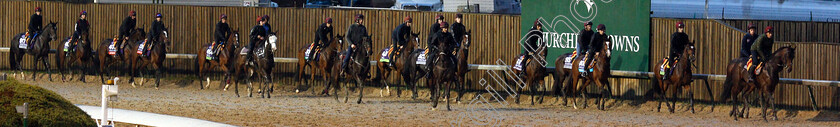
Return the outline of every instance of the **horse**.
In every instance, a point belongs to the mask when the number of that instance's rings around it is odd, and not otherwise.
[[[124,46],[122,49],[123,53],[117,53],[114,55],[109,55],[109,46],[116,40],[112,39],[105,39],[100,43],[96,53],[99,61],[99,75],[102,83],[105,83],[104,76],[108,67],[112,64],[117,63],[115,62],[120,62],[124,64],[131,64],[132,63],[130,58],[134,57],[137,54],[132,52],[137,50],[137,45],[139,44],[133,43],[142,40],[146,38],[146,32],[141,28],[137,28],[130,31],[128,39],[123,40]],[[119,45],[115,45],[116,48],[119,48]],[[129,65],[124,68],[132,67]],[[126,71],[118,71],[122,73]]]
[[[254,60],[250,62],[245,59],[247,52],[243,52],[243,48],[237,49],[240,55],[235,55],[232,61],[234,61],[232,66],[233,72],[233,77],[226,82],[233,80],[234,84],[235,93],[237,97],[240,97],[238,87],[240,80],[245,80],[248,84],[248,96],[252,98],[253,85],[249,79],[260,76],[264,79],[258,89],[258,93],[263,97],[271,98],[270,92],[273,92],[273,74],[271,73],[275,64],[273,55],[276,48],[277,36],[271,33],[266,40],[258,41],[255,47],[251,47],[254,53],[253,55]],[[225,86],[225,90],[229,87]]]
[[[50,52],[50,46],[49,42],[57,38],[56,31],[56,22],[50,21],[44,28],[43,32],[40,33],[41,35],[35,37],[31,42],[30,40],[28,49],[19,48],[21,38],[24,34],[23,32],[12,38],[10,50],[11,50],[9,57],[10,67],[16,71],[15,74],[19,71],[24,79],[25,79],[22,68],[21,62],[24,55],[27,54],[34,56],[33,62],[35,70],[39,69],[38,68],[38,62],[41,61],[47,72],[49,80],[52,81],[50,69],[48,56]],[[32,71],[32,80],[34,81],[36,77],[35,76],[37,71]]]
[[[361,104],[363,96],[364,88],[364,81],[370,77],[369,74],[370,68],[369,57],[372,52],[372,46],[371,37],[367,34],[362,40],[353,50],[352,56],[343,56],[352,58],[347,63],[343,63],[347,67],[341,69],[342,74],[344,74],[345,78],[355,80],[354,84],[358,89],[359,93],[359,97],[356,104]],[[347,103],[349,96],[349,90],[347,89],[348,85],[345,83],[344,87],[346,94],[345,99],[345,103]]]
[[[569,81],[571,73],[574,67],[572,63],[578,63],[583,58],[582,54],[577,54],[575,58],[572,58],[574,53],[568,53],[561,55],[555,59],[555,71],[553,75],[555,81],[554,82],[552,90],[556,91],[553,93],[558,101],[560,97],[557,95],[563,96],[563,106],[567,106],[567,93],[571,93],[572,85],[567,85],[566,81]],[[566,61],[568,58],[570,62],[569,65],[566,65]]]
[[[459,48],[456,54],[457,63],[457,67],[456,76],[458,80],[456,83],[456,87],[458,88],[458,96],[455,101],[460,104],[461,97],[462,97],[465,90],[466,78],[466,73],[470,71],[467,59],[469,55],[469,47],[471,42],[470,34],[471,36],[471,30],[468,30],[464,35],[464,36],[461,41],[463,44]]]
[[[94,58],[92,54],[92,48],[90,43],[89,34],[88,32],[83,32],[79,34],[80,39],[73,39],[73,42],[70,42],[71,38],[64,39],[64,47],[61,48],[64,50],[58,50],[58,54],[55,57],[58,71],[61,75],[62,82],[66,82],[64,71],[69,71],[71,66],[77,63],[82,67],[80,72],[80,76],[79,81],[85,82],[85,73],[89,71],[89,67],[95,64]],[[71,46],[71,43],[78,43],[74,46]]]
[[[213,57],[207,55],[207,51],[213,48],[209,45],[204,45],[198,48],[197,56],[198,56],[195,60],[195,67],[199,81],[200,89],[204,89],[204,87],[209,87],[210,83],[210,78],[206,77],[207,84],[205,86],[201,79],[205,78],[207,71],[213,70],[216,67],[220,67],[223,72],[225,72],[224,80],[221,81],[226,81],[230,76],[230,69],[228,68],[232,62],[232,57],[235,53],[234,52],[239,44],[239,31],[234,29],[228,37],[225,44],[220,46],[216,55],[217,58],[211,60],[205,59],[208,57]]]
[[[155,89],[158,89],[160,82],[160,74],[163,67],[163,61],[165,60],[167,51],[167,46],[169,43],[169,38],[167,34],[163,34],[155,38],[147,38],[145,46],[138,40],[138,46],[143,46],[145,48],[141,50],[148,50],[148,52],[142,51],[143,53],[149,53],[144,56],[139,53],[130,57],[130,63],[131,77],[128,82],[135,86],[134,77],[139,71],[140,77],[144,77],[142,72],[139,70],[149,66],[153,67],[152,71],[154,71],[155,83]],[[132,50],[132,52],[141,52],[140,50],[136,50]],[[140,85],[143,85],[142,78]],[[140,49],[140,47],[136,48]],[[163,32],[166,33],[166,31]]]
[[[569,85],[572,87],[570,96],[571,95],[573,96],[579,93],[582,95],[584,101],[583,105],[585,109],[587,106],[587,102],[586,95],[581,91],[593,82],[600,88],[602,89],[601,96],[597,101],[599,110],[605,110],[604,105],[605,101],[603,100],[605,96],[610,95],[604,92],[611,91],[608,80],[610,76],[610,69],[611,49],[612,47],[610,43],[612,39],[607,39],[607,41],[603,43],[604,47],[598,53],[590,54],[594,60],[592,62],[594,65],[590,74],[586,76],[581,76],[580,71],[571,71],[571,81]],[[573,107],[577,109],[577,102],[575,98],[572,99]],[[575,65],[579,65],[584,60],[579,60],[571,64]],[[576,85],[581,82],[584,83],[580,85]],[[590,66],[589,64],[584,66]]]
[[[739,94],[742,99],[744,108],[747,108],[747,98],[748,94],[756,89],[761,93],[760,97],[762,108],[762,116],[765,121],[767,121],[767,111],[768,105],[772,108],[773,120],[779,119],[776,115],[777,111],[775,104],[775,100],[774,93],[779,81],[779,73],[787,68],[788,73],[792,71],[793,64],[793,60],[795,57],[795,47],[786,46],[778,49],[773,53],[771,58],[764,63],[762,68],[755,70],[762,72],[755,76],[755,81],[750,83],[746,80],[749,73],[755,73],[742,68],[743,66],[732,66],[735,65],[745,65],[746,60],[743,58],[732,60],[728,69],[727,78],[724,83],[724,90],[722,93],[722,100],[726,100],[730,97],[738,97]],[[730,116],[734,116],[734,119],[737,120],[737,113],[742,115],[743,111],[740,113],[737,112],[735,104],[730,112]],[[734,105],[734,98],[732,102]]]
[[[654,90],[658,93],[660,100],[657,107],[657,111],[660,111],[661,107],[661,103],[664,101],[668,107],[670,112],[674,113],[676,102],[675,104],[676,99],[671,98],[671,104],[668,103],[667,92],[670,88],[674,88],[675,91],[673,91],[672,97],[676,97],[679,90],[677,87],[682,87],[683,91],[687,91],[689,94],[690,107],[691,113],[695,113],[694,104],[694,93],[690,88],[693,81],[692,77],[692,72],[693,62],[696,60],[694,42],[691,42],[686,45],[678,58],[687,58],[687,60],[681,60],[677,59],[675,62],[665,66],[669,66],[673,65],[670,70],[672,74],[670,76],[667,80],[663,80],[664,74],[669,72],[664,72],[663,66],[655,66],[653,71],[658,71],[661,73],[655,73],[654,78],[655,83]],[[654,65],[663,65],[665,61],[661,61]]]
[[[306,45],[298,49],[296,57],[298,58],[297,75],[298,86],[295,88],[300,89],[300,84],[307,84],[307,80],[303,78],[305,78],[305,71],[307,66],[312,67],[311,76],[309,80],[313,80],[316,73],[320,73],[325,81],[330,79],[333,76],[331,67],[336,63],[335,61],[339,56],[340,48],[343,44],[343,35],[338,35],[334,38],[330,39],[331,41],[328,45],[324,45],[323,51],[318,52],[318,54],[314,56],[309,56],[311,60],[307,62],[304,56],[310,54],[305,51],[310,48],[310,45]],[[328,94],[329,87],[326,87],[321,94]],[[314,87],[310,87],[310,91],[315,95]],[[309,52],[314,52],[319,49],[312,48]],[[326,81],[325,84],[329,84]]]
[[[418,41],[419,43],[419,38],[418,33],[411,33],[409,38],[407,42],[403,45],[401,49],[396,51],[390,55],[399,55],[392,58],[396,59],[387,61],[379,60],[377,63],[377,71],[378,77],[381,82],[384,86],[384,88],[390,96],[390,91],[388,81],[387,81],[395,70],[397,74],[403,78],[407,77],[405,73],[407,68],[411,64],[415,64],[408,62],[411,57],[411,53],[415,51]],[[380,53],[382,58],[389,51],[388,48],[393,46],[388,46]],[[397,89],[397,96],[400,97],[401,95],[402,89]],[[390,62],[394,62],[394,66],[390,66]],[[380,91],[380,97],[383,96],[381,89]],[[395,50],[394,48],[389,50]],[[387,57],[383,59],[388,59]]]
[[[524,67],[525,72],[523,73],[526,75],[517,75],[517,78],[524,79],[523,83],[527,86],[529,86],[529,90],[533,96],[531,96],[531,106],[536,102],[536,97],[538,90],[537,86],[544,90],[546,89],[544,82],[544,79],[547,75],[545,68],[544,60],[537,60],[542,59],[547,55],[547,49],[546,45],[541,45],[537,47],[536,52],[531,59],[534,61],[529,63]],[[523,74],[522,70],[511,69],[514,74]],[[514,98],[515,98],[515,103],[519,104],[519,98],[521,94],[517,94]],[[541,104],[546,92],[543,92],[539,98]],[[522,88],[516,86],[518,93],[522,93]],[[512,79],[508,78],[506,82],[511,82],[511,80],[517,80],[519,79]],[[519,64],[510,65],[510,68],[513,68]],[[526,60],[521,62],[527,62]],[[518,57],[523,55],[519,55]]]
[[[430,72],[430,76],[426,83],[430,88],[432,99],[432,110],[436,110],[437,105],[439,101],[438,100],[441,96],[440,90],[442,86],[444,90],[443,95],[447,105],[447,110],[451,111],[450,104],[450,87],[459,81],[456,73],[458,68],[457,66],[456,55],[452,54],[452,50],[455,46],[447,43],[441,42],[438,47],[442,48],[441,50],[432,62],[436,63],[434,66],[430,66],[434,69]]]

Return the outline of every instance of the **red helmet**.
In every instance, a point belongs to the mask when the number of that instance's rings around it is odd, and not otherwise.
[[[748,29],[756,29],[757,28],[755,24],[752,23],[748,25]]]
[[[227,19],[227,15],[225,14],[221,14],[220,19]]]
[[[765,33],[773,33],[773,29],[775,29],[771,26],[767,26],[765,29]]]
[[[40,7],[36,7],[35,10],[37,12],[41,12],[42,10],[42,8]]]
[[[132,11],[129,12],[129,16],[136,16],[136,12],[132,10]]]
[[[407,16],[404,18],[404,22],[408,23],[412,23],[413,19],[409,16]]]
[[[444,20],[444,16],[441,14],[437,14],[435,18],[437,20]]]
[[[257,22],[262,21],[264,21],[262,16],[258,16],[257,18]]]
[[[589,21],[585,23],[584,26],[589,25],[590,26],[594,24],[590,21]]]
[[[331,17],[329,17],[325,19],[325,23],[332,23],[333,21]]]
[[[677,21],[676,27],[679,28],[684,28],[685,26],[685,24],[683,22],[679,21],[678,23]]]
[[[534,26],[542,26],[541,21],[540,23],[539,19],[538,19],[534,21]]]
[[[440,27],[443,28],[448,28],[449,26],[450,25],[446,22],[444,21],[440,23]]]
[[[599,24],[597,27],[598,30],[606,30],[606,26],[603,24]]]

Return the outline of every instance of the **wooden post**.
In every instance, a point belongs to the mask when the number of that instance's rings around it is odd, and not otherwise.
[[[813,112],[814,111],[819,111],[818,106],[817,108],[817,103],[816,103],[812,87],[813,86],[807,85],[808,90],[810,99],[812,103]]]

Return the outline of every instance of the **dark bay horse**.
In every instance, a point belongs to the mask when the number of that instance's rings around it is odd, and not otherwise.
[[[91,44],[88,32],[83,32],[79,34],[80,38],[76,39],[73,39],[73,42],[69,42],[70,38],[65,39],[62,44],[62,50],[58,50],[58,53],[55,57],[58,71],[61,75],[62,81],[66,82],[64,71],[69,71],[73,65],[78,63],[78,65],[82,67],[79,70],[80,76],[79,81],[85,82],[85,74],[90,71],[89,67],[91,67],[96,64],[93,56]],[[77,43],[73,46],[69,43]],[[72,73],[71,76],[72,79]]]
[[[524,73],[520,70],[512,69],[514,74],[525,74],[517,77],[524,80],[524,85],[528,87],[531,94],[531,105],[533,105],[536,101],[537,92],[541,89],[545,90],[546,89],[544,81],[545,77],[547,76],[545,56],[547,55],[547,49],[546,45],[542,44],[535,49],[536,54],[533,54],[529,63],[528,62],[524,68],[525,72]],[[523,88],[516,86],[518,93],[515,97],[515,103],[519,104],[519,98],[522,93]],[[540,102],[542,102],[545,92],[540,95]],[[518,79],[511,79],[509,77],[507,83]],[[510,65],[510,68],[514,68],[518,64]],[[527,62],[526,60],[521,62]],[[516,56],[518,57],[522,55]]]
[[[146,45],[142,45],[142,42],[138,42],[139,46],[144,46],[144,50],[148,50],[147,54],[144,56],[140,54],[138,50],[134,50],[130,53],[137,53],[128,58],[132,59],[130,61],[131,79],[130,77],[129,81],[134,87],[134,76],[139,73],[141,78],[144,77],[141,69],[148,69],[147,67],[151,64],[151,71],[154,71],[155,83],[154,87],[157,89],[160,84],[160,79],[161,71],[163,68],[163,61],[165,60],[167,51],[167,46],[169,43],[169,38],[167,34],[163,34],[155,38],[147,38]],[[143,86],[143,81],[141,81],[140,85]],[[166,33],[166,31],[163,32]],[[139,47],[136,48],[139,49]]]
[[[357,103],[361,105],[364,91],[364,84],[366,80],[370,78],[370,65],[369,58],[372,53],[372,44],[370,36],[365,36],[360,44],[356,45],[354,50],[351,58],[346,64],[346,68],[341,70],[343,73],[345,78],[349,80],[355,80],[354,84],[358,89],[359,93],[359,97]],[[349,93],[348,84],[345,83],[344,88],[346,93],[345,98],[345,102],[346,104],[349,98]],[[349,55],[344,57],[350,57]]]
[[[205,78],[207,72],[212,70],[216,67],[220,67],[225,74],[224,76],[223,83],[230,77],[230,69],[228,68],[232,62],[232,58],[235,54],[235,50],[239,44],[239,31],[234,29],[228,37],[225,44],[219,47],[219,51],[215,54],[215,58],[211,60],[206,60],[207,54],[207,50],[212,48],[209,44],[205,45],[199,47],[196,60],[195,66],[197,71],[197,75],[199,79],[199,84],[201,89],[204,89],[204,87],[209,87],[210,83],[210,78],[206,76],[206,86],[201,79]]]
[[[305,85],[309,82],[305,79],[305,71],[307,67],[312,67],[309,80],[313,80],[316,73],[321,75],[327,85],[329,83],[327,82],[332,76],[337,76],[332,74],[332,66],[337,63],[335,59],[338,59],[340,50],[340,46],[343,46],[343,40],[344,36],[338,35],[334,38],[330,39],[331,41],[328,45],[324,45],[324,51],[318,52],[316,56],[310,56],[310,59],[315,59],[309,61],[305,60],[306,50],[310,48],[310,45],[306,45],[298,49],[296,56],[298,58],[297,67],[297,77],[296,79],[298,82],[296,89],[300,89],[301,84]],[[329,87],[325,87],[324,91],[320,94],[328,94]],[[315,93],[313,85],[310,85],[309,89],[314,95]],[[314,52],[319,49],[311,49],[310,52]]]
[[[767,120],[767,112],[768,104],[772,109],[772,116],[775,121],[779,118],[776,115],[777,111],[775,104],[775,100],[774,93],[779,81],[779,73],[787,68],[787,72],[792,71],[793,64],[793,60],[795,57],[795,47],[786,46],[780,48],[773,53],[771,58],[764,63],[762,68],[756,70],[761,72],[755,76],[755,81],[751,83],[747,82],[749,74],[754,72],[749,72],[742,67],[748,61],[743,58],[730,61],[730,65],[728,67],[727,78],[724,83],[724,90],[722,93],[722,100],[726,101],[730,97],[742,97],[744,108],[747,108],[747,96],[756,89],[761,93],[759,97],[761,101],[762,109],[762,116],[766,122]],[[736,109],[737,105],[733,105],[733,109],[730,112],[730,116],[734,116],[737,121],[738,114],[743,115],[743,110],[739,113]],[[735,104],[736,99],[733,98],[731,102]]]
[[[594,60],[592,62],[593,66],[591,67],[592,71],[589,75],[585,76],[581,76],[581,72],[572,70],[570,75],[571,79],[570,85],[572,86],[571,93],[568,95],[574,96],[578,94],[581,94],[583,98],[583,105],[585,109],[587,106],[587,102],[586,95],[582,91],[588,87],[588,85],[594,82],[601,89],[601,97],[595,102],[598,102],[598,109],[605,110],[604,105],[605,102],[604,99],[605,96],[611,95],[610,85],[608,79],[610,76],[610,72],[611,46],[611,39],[607,39],[607,41],[603,43],[604,47],[600,51],[594,54],[590,54]],[[573,97],[573,107],[577,110],[577,101]],[[573,65],[579,65],[580,62],[586,62],[582,60],[574,62]],[[581,81],[583,84],[578,85]],[[589,64],[584,66],[590,66]],[[609,93],[606,92],[610,91]]]
[[[234,91],[237,97],[240,97],[238,87],[240,81],[244,81],[248,83],[248,96],[252,97],[253,86],[251,80],[259,77],[264,80],[260,85],[257,91],[263,97],[271,98],[270,92],[273,92],[273,77],[272,70],[275,65],[274,58],[274,52],[277,48],[276,44],[277,38],[275,34],[270,34],[267,40],[259,41],[255,45],[255,47],[251,47],[254,53],[252,57],[255,61],[249,62],[245,59],[248,52],[243,52],[241,48],[234,52],[239,52],[239,55],[234,56],[232,65],[233,75],[229,80],[233,80],[234,86]],[[226,85],[225,89],[227,89]]]
[[[400,54],[394,57],[396,59],[386,62],[381,60],[377,62],[377,72],[379,80],[384,85],[384,89],[389,96],[390,94],[390,90],[389,85],[387,80],[391,77],[392,72],[396,72],[401,78],[409,77],[407,73],[407,67],[414,67],[408,64],[416,64],[413,62],[409,63],[409,59],[411,59],[411,53],[417,49],[417,44],[419,41],[419,34],[415,33],[411,33],[410,38],[403,46],[399,51],[399,53],[393,53],[390,55],[395,55]],[[402,89],[397,88],[397,96],[400,98]],[[380,53],[380,57],[382,56],[381,54],[385,54],[389,50],[384,50]],[[383,96],[383,90],[380,90],[380,96]],[[390,66],[390,62],[394,62],[394,66]],[[389,45],[386,49],[393,47]],[[402,83],[401,81],[397,83]]]
[[[141,28],[137,28],[130,31],[128,39],[124,40],[124,47],[122,47],[123,53],[117,53],[114,55],[109,55],[109,46],[113,43],[114,39],[105,39],[100,43],[96,53],[99,61],[99,75],[102,83],[105,83],[104,76],[108,67],[112,64],[119,62],[124,64],[123,69],[130,69],[131,65],[124,65],[126,64],[132,64],[131,58],[135,57],[137,49],[139,44],[135,43],[146,38],[146,32]],[[128,70],[120,70],[119,73],[128,72]],[[115,45],[116,49],[120,46]]]
[[[678,59],[672,64],[668,64],[674,66],[670,68],[671,74],[668,80],[663,80],[664,74],[659,71],[663,68],[658,65],[663,65],[664,61],[658,62],[654,68],[655,73],[654,77],[655,83],[654,90],[659,94],[660,100],[657,107],[657,111],[660,111],[661,107],[661,103],[664,101],[668,107],[670,112],[674,113],[675,108],[676,104],[675,102],[678,91],[680,91],[678,87],[682,87],[684,89],[681,91],[689,92],[690,107],[691,113],[695,113],[694,106],[694,93],[690,88],[693,81],[692,77],[692,71],[693,63],[695,60],[695,51],[694,42],[686,44]],[[670,88],[674,88],[674,91],[672,91],[672,98],[670,104],[668,104],[667,92]],[[663,73],[668,73],[667,71]],[[684,59],[686,60],[679,60]]]
[[[466,73],[470,71],[469,66],[468,60],[470,43],[471,39],[470,37],[471,33],[471,30],[469,30],[463,35],[465,36],[461,39],[462,44],[459,48],[456,54],[457,63],[457,67],[456,76],[458,80],[456,83],[456,87],[458,88],[458,96],[455,101],[457,102],[455,103],[460,103],[461,97],[462,97],[465,90],[466,85]]]
[[[436,107],[439,101],[438,100],[441,96],[441,89],[446,89],[442,92],[447,105],[447,110],[451,110],[450,105],[450,91],[451,85],[455,84],[459,81],[457,78],[457,63],[456,56],[452,53],[455,46],[451,44],[440,42],[438,47],[442,49],[438,54],[438,55],[435,59],[430,62],[435,62],[432,72],[430,72],[430,76],[427,80],[427,84],[430,88],[432,99],[432,110],[436,110]]]
[[[50,21],[44,28],[40,34],[28,43],[28,49],[19,48],[21,36],[25,33],[18,34],[12,38],[10,50],[11,50],[9,57],[10,67],[15,70],[14,74],[17,74],[17,71],[19,71],[25,80],[23,73],[22,66],[20,63],[23,59],[23,55],[27,54],[31,55],[35,58],[33,59],[34,69],[37,70],[38,68],[38,62],[41,61],[47,72],[49,80],[52,81],[50,69],[48,56],[50,51],[50,41],[57,39],[56,30],[56,22]],[[34,71],[32,73],[32,80],[35,80],[36,71]]]
[[[570,81],[570,80],[571,71],[577,71],[577,69],[570,69],[575,68],[574,63],[579,63],[580,60],[582,60],[583,56],[573,56],[577,58],[570,58],[575,53],[567,53],[562,55],[555,59],[555,71],[553,75],[555,81],[554,82],[552,90],[556,91],[553,93],[559,102],[559,96],[563,96],[563,101],[562,105],[565,106],[567,105],[567,93],[571,93],[572,87],[574,85],[570,85],[565,81]],[[570,64],[566,65],[566,59],[570,59]],[[581,55],[579,52],[577,55]],[[566,66],[569,66],[567,69]]]

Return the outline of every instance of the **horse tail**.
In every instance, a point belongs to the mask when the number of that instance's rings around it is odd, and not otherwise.
[[[723,91],[720,93],[723,95],[720,95],[720,101],[725,101],[731,97],[732,89],[732,88],[737,80],[735,79],[736,75],[738,72],[737,67],[733,67],[733,66],[737,66],[740,61],[740,59],[736,59],[730,61],[727,67],[727,74],[726,78],[724,82]]]

